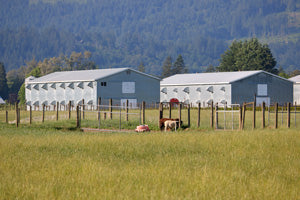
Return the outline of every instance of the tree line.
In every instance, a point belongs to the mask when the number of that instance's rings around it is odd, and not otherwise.
[[[266,40],[275,56],[277,64],[290,71],[297,69],[300,60],[299,16],[299,3],[295,0],[273,0],[263,1],[259,0],[243,1],[233,0],[229,1],[213,0],[167,0],[163,1],[131,0],[87,0],[83,1],[73,0],[64,1],[50,0],[12,0],[1,3],[0,22],[0,59],[5,65],[7,71],[18,68],[25,64],[23,60],[30,60],[34,57],[38,60],[42,60],[48,57],[57,57],[61,54],[70,55],[73,51],[78,52],[91,51],[95,62],[101,67],[128,67],[137,66],[142,62],[147,66],[146,73],[161,75],[161,64],[167,56],[177,57],[180,53],[185,59],[190,72],[202,71],[206,69],[201,66],[219,65],[219,58],[233,39],[257,37],[261,40]]]
[[[72,52],[70,56],[62,54],[58,57],[45,58],[43,61],[37,61],[34,57],[31,61],[26,61],[26,65],[21,66],[19,69],[15,69],[11,70],[6,73],[6,71],[3,63],[0,61],[0,96],[5,99],[12,103],[18,100],[22,103],[25,103],[25,88],[24,84],[25,78],[30,77],[28,76],[40,77],[56,71],[65,71],[80,70],[95,69],[99,67],[91,59],[92,54],[88,51],[84,52]]]
[[[7,99],[11,102],[17,101],[14,97],[18,96],[19,103],[25,103],[25,87],[24,82],[25,78],[29,76],[40,77],[56,71],[62,71],[83,70],[99,68],[92,59],[92,53],[88,51],[82,52],[73,52],[68,56],[62,54],[58,57],[47,58],[42,61],[37,61],[34,59],[27,61],[25,65],[16,70],[14,69],[6,73],[5,68],[3,63],[0,63],[0,96],[5,99]],[[287,78],[291,76],[295,76],[300,74],[300,70],[295,70],[287,74],[282,67],[276,68],[276,61],[268,45],[260,43],[257,38],[252,38],[248,40],[233,41],[229,47],[221,56],[219,66],[210,65],[206,68],[206,72],[244,71],[255,70],[262,70]],[[161,78],[165,78],[177,74],[181,74],[189,72],[182,55],[180,53],[174,63],[171,56],[167,56],[161,66]],[[148,66],[142,62],[136,67],[140,72],[145,72]]]

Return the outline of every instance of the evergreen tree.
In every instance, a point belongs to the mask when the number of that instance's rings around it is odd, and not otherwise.
[[[168,56],[164,62],[163,65],[162,69],[162,73],[161,77],[164,78],[168,77],[172,75],[173,75],[172,72],[172,60],[171,56]]]
[[[142,61],[138,67],[138,71],[145,73],[145,67],[143,62]]]
[[[229,48],[221,57],[220,64],[217,71],[241,71],[258,70],[262,70],[276,74],[279,72],[275,69],[276,63],[275,59],[272,54],[267,44],[260,44],[257,38],[251,38],[253,39],[242,41],[234,41]]]
[[[8,89],[6,76],[6,72],[4,66],[4,64],[0,62],[0,95],[3,99],[7,99],[8,95]]]
[[[181,54],[180,53],[176,60],[173,67],[172,72],[172,74],[182,74],[187,72],[186,65],[185,67],[184,61]]]
[[[215,72],[216,70],[216,68],[214,66],[210,64],[207,68],[205,72]]]

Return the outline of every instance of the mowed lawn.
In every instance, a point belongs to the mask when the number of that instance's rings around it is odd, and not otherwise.
[[[300,131],[296,129],[270,129],[250,131],[180,131],[175,133],[153,132],[144,134],[126,133],[89,133],[46,127],[22,127],[18,129],[11,125],[0,124],[0,199],[269,199],[300,199]]]

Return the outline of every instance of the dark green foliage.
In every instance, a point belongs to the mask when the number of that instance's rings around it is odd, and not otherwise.
[[[172,60],[171,56],[168,56],[165,60],[162,67],[162,73],[161,78],[165,78],[170,76],[173,75],[172,70]]]
[[[197,1],[191,0],[184,1],[180,0],[151,1],[141,0],[87,0],[83,1],[75,0],[62,1],[36,0],[10,0],[2,3],[0,15],[1,22],[0,29],[0,60],[5,63],[7,71],[17,68],[25,64],[23,60],[30,60],[34,57],[38,60],[43,60],[50,57],[57,57],[61,54],[70,56],[72,52],[83,52],[87,50],[93,53],[92,59],[102,68],[126,66],[138,66],[142,60],[147,67],[145,72],[158,75],[162,73],[161,66],[165,58],[169,55],[174,57],[181,53],[190,72],[204,71],[200,66],[219,65],[218,59],[225,49],[227,44],[234,39],[256,37],[267,40],[278,63],[286,69],[290,66],[298,67],[300,61],[299,28],[299,3],[295,0],[272,0],[264,1],[260,0],[242,1],[201,0]]]
[[[23,83],[20,88],[19,92],[18,93],[18,97],[19,103],[24,105],[26,103],[25,92],[25,83]]]
[[[258,70],[262,70],[273,73],[277,74],[278,70],[274,69],[276,65],[276,62],[268,46],[268,45],[260,43],[257,38],[251,38],[253,39],[242,41],[234,41],[230,46],[228,50],[221,56],[220,65],[218,68],[218,71],[241,71]]]
[[[181,54],[177,57],[177,58],[175,62],[172,70],[172,74],[180,74],[187,73],[187,69],[184,63],[184,61]]]
[[[216,70],[216,69],[213,65],[209,65],[206,70],[205,72],[215,72]]]
[[[1,61],[0,63],[0,97],[4,98],[2,99],[7,99],[8,95],[8,89],[6,76],[6,72],[4,66],[4,65]]]

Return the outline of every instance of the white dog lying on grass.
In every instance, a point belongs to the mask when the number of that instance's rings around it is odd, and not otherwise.
[[[176,132],[177,125],[177,121],[168,120],[164,122],[165,129],[165,133],[169,127],[171,130],[172,130],[174,127]]]

